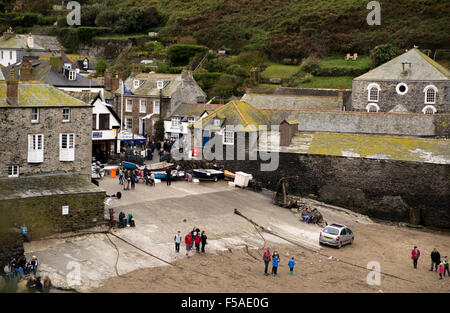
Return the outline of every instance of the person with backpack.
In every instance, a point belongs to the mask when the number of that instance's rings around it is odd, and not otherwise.
[[[293,272],[295,264],[296,264],[295,259],[293,256],[290,261],[289,259],[288,265],[290,269],[290,275],[293,275]]]
[[[417,266],[418,260],[420,256],[420,250],[416,247],[418,246],[414,246],[414,248],[411,253],[412,257],[411,255],[413,261],[413,265],[416,270],[417,268]]]
[[[280,259],[279,255],[277,251],[274,251],[272,258],[272,265],[273,265],[272,269],[272,273],[275,277],[277,274],[277,270],[279,265]]]
[[[175,250],[178,254],[180,249],[181,238],[180,231],[178,231],[174,238],[175,244]]]
[[[271,260],[271,254],[269,248],[266,248],[266,251],[264,253],[263,258],[265,265],[265,269],[264,273],[267,277],[268,273],[268,267],[269,263]]]

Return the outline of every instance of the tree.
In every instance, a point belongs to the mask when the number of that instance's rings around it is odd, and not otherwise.
[[[105,60],[102,59],[98,61],[96,65],[96,74],[99,76],[103,75],[107,67],[107,62],[106,64]]]
[[[370,55],[370,57],[372,61],[374,67],[376,67],[389,61],[395,57],[399,55],[400,51],[395,47],[389,44],[384,44],[382,45],[376,46],[375,48],[371,50]]]
[[[155,140],[158,141],[162,141],[164,138],[165,129],[164,128],[164,121],[160,116],[160,118],[155,124]]]

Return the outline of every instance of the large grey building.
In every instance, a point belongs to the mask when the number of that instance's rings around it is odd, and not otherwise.
[[[422,113],[426,114],[443,113],[450,113],[450,102],[449,98],[450,80],[450,72],[445,68],[430,58],[418,49],[414,48],[384,64],[354,79],[352,87],[352,110],[358,111],[377,112]]]

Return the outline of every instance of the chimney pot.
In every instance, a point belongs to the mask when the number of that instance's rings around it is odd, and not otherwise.
[[[14,106],[18,104],[18,81],[14,79],[14,68],[10,68],[10,78],[7,80],[6,85],[6,99],[9,104]]]

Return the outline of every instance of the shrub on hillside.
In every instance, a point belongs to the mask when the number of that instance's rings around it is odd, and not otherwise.
[[[370,54],[370,58],[372,59],[373,66],[376,67],[389,61],[400,54],[400,50],[395,47],[389,44],[385,44],[377,46],[375,48],[371,50]]]
[[[192,57],[196,55],[197,53],[201,52],[208,51],[208,47],[197,45],[177,44],[173,44],[169,49],[168,53],[168,57],[172,65],[176,66],[187,65]]]
[[[299,71],[306,73],[312,73],[320,68],[320,61],[317,57],[313,56],[310,56],[302,60],[302,62],[299,68]]]
[[[106,70],[107,66],[107,64],[105,60],[102,59],[98,61],[96,65],[96,75],[98,76],[102,76]]]

